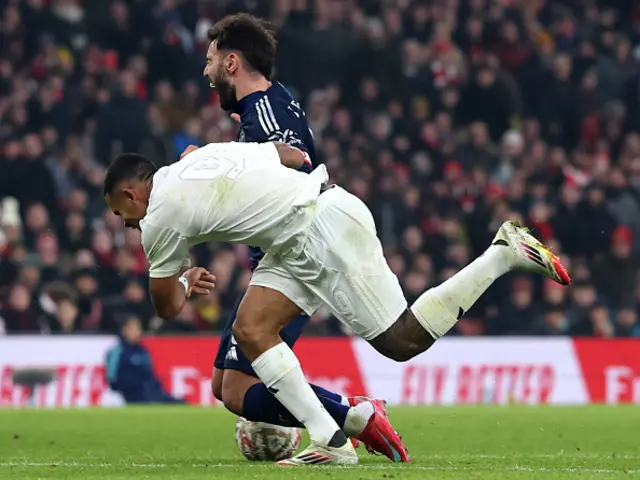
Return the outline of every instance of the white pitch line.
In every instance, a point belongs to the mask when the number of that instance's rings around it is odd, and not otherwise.
[[[430,454],[427,459],[436,459],[453,461],[458,460],[475,460],[492,459],[505,460],[519,458],[526,459],[546,459],[573,460],[596,459],[606,458],[607,459],[618,459],[616,460],[627,459],[640,460],[640,455],[618,454],[607,455],[600,453],[572,453],[560,452],[559,453],[519,454],[512,454],[508,455],[494,454],[455,453],[451,454]]]
[[[557,467],[531,467],[519,465],[482,468],[467,466],[436,466],[414,465],[403,466],[385,465],[364,465],[350,466],[327,465],[319,467],[325,469],[352,470],[398,470],[442,472],[447,471],[490,471],[505,472],[509,471],[539,473],[556,473],[560,472],[582,474],[588,473],[595,474],[610,474],[623,473],[629,475],[640,475],[640,470],[609,469],[597,468]],[[54,467],[81,468],[123,468],[146,469],[158,469],[171,468],[172,466],[165,464],[110,463],[55,462],[28,462],[0,462],[0,468],[31,468]],[[208,469],[221,468],[266,468],[275,467],[275,465],[250,463],[244,464],[193,464],[190,468],[204,468]]]
[[[444,460],[451,462],[463,460],[483,460],[492,459],[497,460],[520,459],[524,460],[535,459],[580,460],[593,459],[637,460],[640,460],[640,455],[620,454],[609,454],[586,452],[582,453],[561,451],[556,453],[508,454],[510,455],[498,454],[464,453],[430,454],[424,459],[427,461],[431,459]],[[163,466],[166,464],[146,464],[129,463],[125,464],[145,467]],[[23,462],[28,462],[25,457],[21,457]],[[252,465],[262,465],[257,462]],[[52,460],[54,464],[58,460]],[[40,462],[46,465],[46,462]]]

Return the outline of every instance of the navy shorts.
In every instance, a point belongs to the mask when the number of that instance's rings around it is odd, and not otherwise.
[[[215,369],[227,369],[240,371],[252,376],[257,376],[252,368],[251,363],[245,356],[237,345],[232,335],[232,328],[240,302],[238,303],[227,321],[222,334],[221,339],[214,363]],[[310,319],[307,315],[302,315],[297,317],[282,330],[280,334],[281,338],[288,346],[292,348],[304,330]]]

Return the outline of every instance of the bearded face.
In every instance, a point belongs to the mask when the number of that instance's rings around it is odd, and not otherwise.
[[[236,87],[232,84],[227,72],[220,68],[212,79],[213,87],[218,92],[221,108],[226,111],[233,111],[238,103],[236,95]]]
[[[209,81],[211,87],[217,91],[220,100],[221,108],[226,111],[233,111],[238,103],[236,95],[236,87],[229,73],[229,69],[232,68],[233,62],[230,57],[231,53],[225,55],[216,48],[215,42],[212,42],[207,53],[207,63],[204,71],[204,75]]]

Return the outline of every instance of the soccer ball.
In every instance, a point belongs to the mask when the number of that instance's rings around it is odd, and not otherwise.
[[[277,461],[292,457],[298,448],[301,441],[301,432],[299,428],[292,428],[257,422],[252,422],[240,417],[237,421],[235,431],[235,436],[238,448],[247,459],[251,461]]]

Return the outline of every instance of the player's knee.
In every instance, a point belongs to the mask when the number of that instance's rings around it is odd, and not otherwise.
[[[222,402],[223,401],[223,397],[222,395],[223,391],[222,386],[222,378],[215,375],[214,375],[211,382],[211,390],[213,395],[217,400]]]
[[[397,362],[405,362],[415,357],[419,353],[416,348],[413,348],[409,345],[401,345],[387,346],[377,345],[373,344],[377,351],[386,357],[393,360]]]
[[[237,415],[242,416],[243,404],[243,397],[237,395],[237,392],[232,389],[223,389],[221,393],[223,403],[226,409],[233,413]]]
[[[266,340],[270,341],[272,336],[277,336],[279,332],[277,325],[273,325],[259,314],[239,311],[233,326],[232,331],[234,337],[240,346],[255,346],[260,344]]]
[[[370,340],[370,344],[380,353],[386,357],[398,362],[405,362],[424,352],[434,343],[434,339],[427,334],[423,329],[421,333],[413,329],[407,329],[405,324],[400,320],[386,331],[374,339]]]
[[[257,378],[237,370],[226,370],[224,381],[222,385],[222,397],[224,406],[230,411],[240,416],[243,416],[244,402],[247,391],[254,385],[260,381]]]
[[[260,330],[255,323],[245,321],[239,314],[232,328],[233,336],[239,345],[252,345],[258,342],[260,337]]]
[[[390,352],[387,356],[391,359],[397,362],[406,362],[410,360],[415,357],[419,353],[415,350],[412,349],[404,351],[399,351],[395,350]]]
[[[424,328],[408,308],[387,330],[369,342],[378,352],[387,357],[398,362],[405,362],[411,359],[427,350],[434,344],[435,340],[433,336]]]

